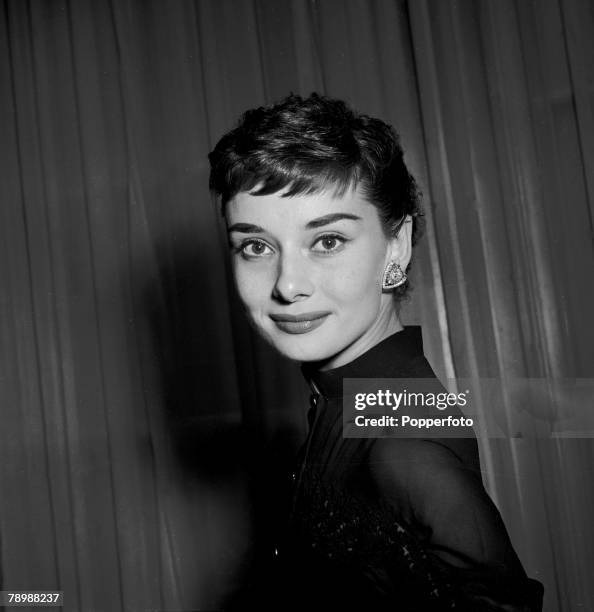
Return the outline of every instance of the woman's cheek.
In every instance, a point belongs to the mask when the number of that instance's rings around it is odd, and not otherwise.
[[[244,262],[240,262],[235,264],[233,269],[236,287],[239,297],[246,307],[251,308],[256,300],[259,292],[257,288],[257,276],[254,271],[247,268]]]
[[[273,269],[260,262],[239,262],[235,268],[235,277],[236,287],[240,298],[244,305],[255,319],[269,304],[272,295],[274,284],[274,278]]]
[[[335,271],[328,279],[328,286],[332,287],[335,294],[341,294],[346,299],[350,298],[355,299],[368,298],[377,292],[379,296],[379,289],[381,281],[383,259],[379,258],[368,259],[364,257],[350,258],[348,265],[343,266],[340,271]]]

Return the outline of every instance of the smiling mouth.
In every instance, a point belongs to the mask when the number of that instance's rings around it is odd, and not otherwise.
[[[303,334],[312,331],[322,325],[331,312],[312,312],[299,315],[271,314],[270,317],[281,331],[291,334]]]

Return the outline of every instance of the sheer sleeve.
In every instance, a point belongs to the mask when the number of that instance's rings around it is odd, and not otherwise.
[[[539,582],[528,578],[513,548],[499,513],[484,489],[478,468],[478,456],[475,439],[443,440],[382,439],[377,441],[371,453],[370,464],[374,480],[384,500],[402,516],[421,540],[431,565],[449,589],[458,609],[493,611],[541,611],[543,588]]]

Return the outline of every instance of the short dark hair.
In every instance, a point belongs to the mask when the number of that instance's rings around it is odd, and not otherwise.
[[[211,170],[209,184],[211,191],[220,197],[223,215],[228,201],[240,192],[249,192],[255,195],[265,195],[284,190],[283,197],[316,193],[330,188],[339,196],[358,186],[365,198],[377,208],[386,236],[394,236],[406,214],[413,217],[412,239],[414,245],[420,236],[421,224],[420,192],[414,179],[406,167],[398,135],[392,127],[383,121],[354,111],[345,102],[314,93],[306,98],[293,94],[273,105],[249,110],[244,113],[236,127],[223,136],[209,155]],[[406,293],[407,283],[395,291],[399,297]]]

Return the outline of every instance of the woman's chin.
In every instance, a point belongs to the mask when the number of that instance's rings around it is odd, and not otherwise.
[[[307,362],[322,361],[330,358],[333,354],[327,347],[323,347],[319,341],[316,342],[314,338],[309,339],[293,337],[283,338],[276,337],[272,338],[268,335],[267,339],[272,346],[284,357],[295,362]]]
[[[318,349],[312,349],[308,350],[304,349],[287,348],[287,347],[274,346],[279,353],[288,359],[297,362],[313,362],[327,360],[331,355],[326,351]]]

